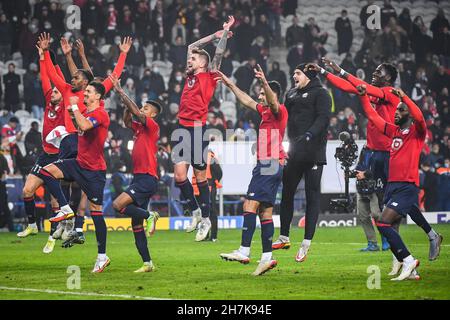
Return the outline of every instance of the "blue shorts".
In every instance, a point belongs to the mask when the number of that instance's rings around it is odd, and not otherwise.
[[[64,176],[65,181],[73,182],[74,181],[78,183],[80,187],[85,193],[90,201],[95,204],[99,205],[103,205],[103,195],[106,182],[106,171],[94,171],[82,168],[75,159],[66,159],[62,160],[60,159],[54,163],[62,172]]]
[[[138,206],[146,210],[150,199],[157,191],[158,187],[158,179],[155,177],[148,174],[135,174],[131,183],[127,190],[125,191],[133,200]]]
[[[59,149],[59,156],[58,154],[59,159],[74,159],[77,157],[78,147],[78,134],[74,133],[75,134],[70,134],[62,139]]]
[[[205,171],[207,164],[206,165],[209,142],[209,138],[205,136],[206,126],[196,127],[186,127],[180,124],[179,124],[177,129],[172,132],[171,142],[172,146],[172,158],[174,163],[186,162],[191,164],[196,169]]]
[[[37,174],[39,173],[40,169],[58,160],[58,154],[49,154],[45,152],[42,152],[37,159],[35,164],[32,168],[30,173],[38,176]]]
[[[383,192],[386,188],[389,171],[389,165],[390,153],[387,151],[377,151],[364,148],[360,156],[363,157],[362,162],[360,158],[360,162],[356,168],[356,170],[364,171],[368,170],[372,172],[373,178],[376,182],[375,188],[375,192]]]
[[[384,196],[384,205],[387,207],[392,209],[402,216],[406,217],[413,207],[418,207],[418,199],[419,189],[414,183],[404,182],[389,182],[387,185]]]
[[[283,167],[278,160],[273,160],[269,162],[262,162],[258,161],[252,173],[252,178],[248,188],[246,199],[253,200],[271,206],[275,204],[276,197],[279,186],[282,181]]]

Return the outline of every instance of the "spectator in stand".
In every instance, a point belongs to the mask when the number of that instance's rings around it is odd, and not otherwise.
[[[220,69],[222,73],[224,73],[227,77],[231,77],[233,70],[232,58],[230,49],[228,47],[225,52],[222,60],[221,67]]]
[[[446,19],[444,11],[442,8],[439,8],[436,16],[431,22],[430,29],[433,34],[433,53],[440,55],[444,54],[445,44],[445,37],[446,33],[448,34],[450,27],[449,21]]]
[[[87,34],[87,30],[92,29],[100,29],[97,31],[102,32],[102,28],[98,28],[98,26],[106,25],[108,28],[109,22],[104,22],[110,19],[111,9],[111,4],[108,8],[108,12],[107,14],[108,18],[104,17],[101,8],[100,4],[95,0],[90,0],[82,7],[81,14],[82,25],[81,26],[81,30],[83,34]],[[112,40],[114,39],[114,35],[108,39],[110,40],[109,44],[112,44]],[[115,18],[116,19],[115,23],[117,24],[117,14]]]
[[[337,140],[340,132],[338,126],[338,121],[336,116],[332,116],[330,119],[330,123],[329,125],[327,139],[330,140]]]
[[[171,44],[174,45],[180,45],[180,42],[178,38],[181,38],[181,45],[185,46],[186,44],[186,30],[185,26],[181,23],[181,18],[177,18],[175,24],[172,28],[171,33]]]
[[[160,73],[159,68],[157,65],[153,65],[153,66],[150,73],[150,85],[149,98],[152,100],[158,99],[158,97],[162,95],[166,90],[164,79]]]
[[[169,104],[174,103],[179,105],[180,103],[181,96],[182,92],[182,88],[180,84],[177,83],[173,88],[173,90],[170,90],[169,93],[168,102]]]
[[[160,0],[158,0],[152,13],[151,25],[150,30],[150,38],[153,44],[153,61],[158,60],[165,61],[165,53],[166,31],[164,23],[164,15],[163,2]]]
[[[23,66],[28,66],[32,62],[37,61],[37,56],[36,52],[35,47],[38,37],[38,33],[39,29],[37,20],[33,19],[30,23],[27,18],[22,18],[22,25],[20,34],[19,39],[19,48],[22,58]]]
[[[23,157],[21,152],[16,142],[21,140],[23,136],[23,131],[16,132],[16,129],[19,124],[19,119],[16,117],[11,117],[8,122],[8,123],[3,126],[2,131],[2,143],[4,138],[6,142],[6,147],[12,159],[13,163],[14,173],[17,173],[22,164]]]
[[[237,69],[234,74],[234,78],[236,79],[236,85],[243,91],[247,93],[251,92],[250,91],[250,88],[252,84],[255,77],[254,76],[254,69],[256,66],[256,59],[252,57],[250,57],[247,63],[243,65],[238,68]]]
[[[299,18],[295,15],[292,20],[292,25],[287,28],[285,37],[286,39],[286,48],[290,48],[297,45],[299,43],[303,43],[305,40],[304,28],[302,28],[299,24]]]
[[[146,65],[146,58],[144,50],[138,38],[135,38],[128,54],[127,61],[127,66],[129,69],[131,74],[135,76],[139,76],[141,68],[145,67]]]
[[[117,32],[118,16],[118,12],[115,7],[114,3],[110,3],[108,7],[108,11],[106,21],[106,30],[105,39],[108,44],[113,44],[113,39],[115,39]]]
[[[288,63],[290,69],[289,72],[290,75],[293,75],[295,68],[297,65],[306,61],[304,55],[304,46],[302,43],[298,43],[296,46],[291,48],[288,53],[287,58],[287,65]],[[291,81],[293,84],[293,80],[291,76]]]
[[[30,129],[25,136],[25,142],[24,140],[26,153],[25,159],[26,165],[24,166],[28,167],[27,174],[31,168],[35,163],[38,157],[43,150],[42,141],[42,136],[40,131],[39,133],[39,123],[36,121],[32,121]]]
[[[338,43],[338,54],[347,53],[350,49],[352,44],[353,38],[353,33],[351,23],[348,17],[347,10],[341,10],[341,17],[337,18],[335,22],[335,29],[337,33]]]
[[[25,105],[27,110],[32,112],[34,118],[41,119],[43,118],[45,101],[42,94],[42,90],[41,83],[39,78],[38,67],[35,63],[29,64],[29,71],[24,75],[23,80],[24,90],[25,94],[24,95]]]
[[[260,36],[264,38],[264,42],[267,47],[270,43],[273,38],[272,30],[271,29],[267,18],[266,15],[262,14],[263,15],[259,16],[258,20],[255,26],[256,33],[255,35],[256,37]]]
[[[6,182],[7,176],[10,172],[9,171],[9,167],[6,159],[3,154],[3,150],[0,150],[0,231],[13,231],[13,223],[10,210],[8,204],[8,195],[6,186]]]
[[[19,98],[19,92],[20,76],[14,72],[16,67],[14,63],[10,63],[8,66],[8,73],[3,76],[3,81],[5,89],[4,100],[5,105],[5,109],[9,110],[13,112],[17,111],[19,108],[20,99]]]
[[[265,42],[264,37],[260,36],[257,36],[253,42],[252,45],[250,53],[252,57],[256,58],[256,63],[260,65],[263,71],[266,72],[267,68],[267,60],[268,54],[267,49],[267,45]]]
[[[13,34],[13,30],[11,24],[4,13],[1,13],[0,16],[0,61],[6,61],[10,58],[11,52],[11,46]],[[0,97],[1,99],[1,94]]]
[[[140,0],[137,7],[136,12],[134,19],[135,25],[135,32],[136,36],[145,47],[148,43],[148,39],[150,20],[150,10],[148,1]]]
[[[421,66],[425,61],[425,57],[427,53],[431,52],[432,46],[433,41],[431,37],[427,35],[427,28],[425,25],[421,16],[417,16],[414,18],[413,29],[411,39],[411,47],[415,55],[415,62],[417,66]]]
[[[392,17],[396,19],[397,19],[397,14],[395,8],[391,5],[391,1],[389,0],[384,0],[384,5],[381,9],[381,27],[384,28],[389,22],[391,18]]]
[[[60,33],[64,28],[64,12],[61,8],[61,4],[57,1],[51,1],[48,14],[48,21],[50,22],[51,26],[52,32],[56,33]]]
[[[132,13],[130,8],[128,5],[124,5],[122,9],[123,13],[120,17],[119,24],[119,29],[122,37],[128,36],[134,33],[133,23],[134,24]]]
[[[280,84],[282,91],[280,96],[284,95],[284,92],[286,92],[287,84],[287,77],[284,71],[280,69],[280,65],[279,62],[275,61],[272,63],[272,67],[271,70],[268,75],[267,78],[268,81],[276,81]]]
[[[327,40],[328,36],[328,32],[322,32],[316,22],[314,17],[310,17],[304,27],[305,31],[304,53],[306,60],[310,61],[314,59],[317,55],[317,51],[319,48],[319,44],[325,44]]]
[[[251,49],[251,45],[256,35],[256,30],[251,24],[250,16],[244,16],[243,22],[238,26],[236,27],[235,32],[236,42],[239,43],[237,48],[237,52],[239,56],[239,61],[243,62],[249,59]]]
[[[438,201],[439,175],[435,171],[435,169],[431,166],[430,162],[427,161],[420,165],[422,171],[421,178],[421,183],[420,187],[424,190],[424,207],[425,211],[429,212],[438,211]]]
[[[435,168],[439,162],[444,162],[444,158],[442,154],[440,152],[440,144],[436,142],[432,144],[431,152],[430,153],[427,157],[427,162],[429,163],[431,167]]]
[[[372,14],[373,11],[368,12],[368,8],[374,4],[374,0],[368,0],[366,5],[361,8],[360,15],[359,14],[361,26],[363,27],[366,34],[369,32],[368,24],[367,23],[368,19]]]
[[[183,44],[183,40],[181,36],[177,36],[175,40],[175,44],[171,45],[168,58],[169,61],[172,62],[173,66],[174,69],[179,68],[185,69],[186,64],[187,48],[185,44]]]
[[[409,42],[413,32],[413,23],[410,15],[410,11],[409,8],[404,8],[398,18],[398,23],[401,28],[406,32],[406,38],[402,44],[402,52],[407,52],[409,48]]]
[[[356,67],[353,61],[353,59],[351,53],[347,53],[344,58],[341,64],[342,68],[351,74],[356,74]]]

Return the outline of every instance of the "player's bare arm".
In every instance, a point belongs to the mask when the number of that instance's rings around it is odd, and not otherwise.
[[[75,63],[72,56],[72,46],[68,41],[66,38],[62,37],[60,40],[60,45],[63,53],[66,58],[67,63],[70,73],[72,77],[74,76],[78,69],[78,68]]]
[[[217,81],[220,81],[230,89],[237,98],[239,102],[243,105],[256,111],[257,111],[257,102],[252,99],[249,95],[238,88],[234,82],[221,72],[217,71],[218,76],[214,79]]]
[[[130,99],[124,91],[122,87],[120,85],[120,81],[115,74],[111,74],[109,77],[113,85],[114,90],[118,93],[122,101],[130,113],[138,118],[141,123],[144,124],[146,123],[146,117],[139,109],[135,102]]]
[[[89,120],[83,116],[79,110],[77,105],[78,105],[79,100],[77,96],[73,96],[69,98],[70,104],[69,111],[75,120],[74,124],[77,128],[79,130],[83,132],[87,131],[93,128],[94,124]]]
[[[88,62],[87,58],[85,54],[84,45],[81,39],[77,39],[76,42],[76,48],[80,57],[82,64],[83,69],[87,70],[93,75],[92,69],[91,68]]]
[[[279,112],[280,105],[278,100],[275,94],[270,87],[262,69],[260,65],[258,64],[256,69],[254,70],[255,72],[255,77],[259,80],[262,85],[263,89],[265,93],[268,105],[273,113],[276,114]]]
[[[230,33],[230,29],[233,25],[235,21],[234,17],[229,15],[228,20],[228,21],[223,24],[223,32],[219,42],[216,48],[215,54],[210,66],[210,71],[216,71],[220,69],[221,62],[224,54],[226,50],[227,40],[229,36],[231,37]]]
[[[371,104],[367,94],[367,90],[366,85],[361,84],[363,85],[359,85],[355,88],[358,90],[358,95],[360,96],[360,100],[362,104],[364,111],[368,119],[372,121],[378,130],[385,134],[385,130],[386,122],[374,109]]]

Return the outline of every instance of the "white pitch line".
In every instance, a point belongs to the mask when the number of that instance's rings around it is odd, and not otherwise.
[[[45,289],[21,288],[0,286],[0,290],[20,291],[27,292],[35,292],[39,293],[58,294],[70,295],[89,296],[103,297],[118,298],[128,299],[149,300],[171,300],[173,299],[168,299],[151,297],[147,297],[131,295],[107,294],[103,294],[91,292],[64,291]]]

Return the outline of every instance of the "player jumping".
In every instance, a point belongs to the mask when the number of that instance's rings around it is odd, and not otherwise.
[[[42,87],[46,104],[44,115],[42,137],[43,151],[39,156],[29,175],[27,177],[23,190],[23,196],[25,209],[28,219],[28,225],[25,230],[17,234],[18,237],[26,237],[29,235],[37,234],[38,230],[36,225],[35,206],[34,195],[36,191],[42,183],[41,179],[36,174],[41,168],[59,159],[58,158],[59,148],[46,141],[47,137],[57,126],[64,126],[64,104],[61,93],[56,87],[52,88],[44,61],[44,53],[40,47],[36,46],[39,54],[40,72]],[[55,240],[52,236],[56,229],[56,223],[52,223],[49,238],[43,250],[44,253],[50,253],[54,250]],[[53,197],[51,200],[53,210],[55,215],[59,207],[56,201]]]
[[[174,171],[176,186],[180,189],[182,194],[187,201],[189,208],[192,212],[192,222],[185,232],[191,232],[198,228],[195,240],[200,242],[206,238],[211,227],[210,216],[210,195],[206,173],[206,154],[209,141],[204,136],[209,103],[214,93],[217,83],[215,78],[225,51],[228,38],[232,36],[230,29],[234,23],[234,17],[230,16],[228,21],[222,25],[224,29],[197,41],[188,47],[186,75],[186,83],[182,93],[178,117],[180,130],[175,130],[172,135],[171,140],[174,146],[172,157],[175,164]],[[188,166],[192,164],[200,193],[200,205],[196,200],[191,182],[187,178]],[[207,51],[200,49],[216,39],[220,39],[216,49],[214,57],[210,64],[210,57]]]
[[[127,127],[133,130],[135,139],[132,153],[133,169],[133,180],[127,190],[123,192],[114,200],[113,205],[114,209],[132,218],[132,226],[136,247],[143,261],[143,266],[134,272],[138,273],[145,272],[150,272],[155,269],[148,250],[146,234],[144,231],[144,220],[147,221],[146,231],[150,236],[154,233],[157,221],[159,217],[158,213],[153,211],[147,211],[150,198],[157,192],[158,186],[157,163],[156,153],[158,152],[159,126],[154,119],[161,113],[162,107],[159,102],[151,100],[145,102],[141,109],[129,98],[121,87],[119,81],[115,75],[111,75],[110,78],[114,86],[115,91],[118,93],[126,107],[124,114],[124,122]]]
[[[389,167],[389,177],[383,202],[385,206],[380,219],[376,224],[380,233],[386,237],[390,245],[392,252],[399,264],[403,264],[402,270],[399,276],[390,280],[398,281],[408,279],[419,265],[419,260],[415,259],[409,252],[396,229],[391,225],[400,223],[401,219],[407,215],[414,216],[414,221],[427,233],[430,240],[430,260],[435,260],[439,255],[441,242],[443,238],[433,230],[422,214],[418,206],[419,178],[419,170],[418,172],[420,154],[426,137],[426,123],[421,111],[401,89],[392,89],[391,93],[399,97],[401,101],[398,105],[395,114],[395,125],[384,120],[371,106],[365,85],[358,85],[357,90],[366,115],[377,129],[391,140],[391,145]]]
[[[250,262],[250,248],[252,239],[256,226],[256,216],[259,215],[261,226],[261,235],[263,251],[261,259],[253,275],[261,275],[277,265],[277,261],[272,258],[272,240],[274,232],[274,226],[272,218],[272,213],[278,188],[282,180],[283,165],[286,156],[282,144],[288,118],[288,114],[285,106],[279,103],[279,97],[281,93],[281,88],[278,82],[272,81],[268,83],[259,65],[254,75],[260,80],[262,87],[259,94],[259,103],[255,101],[238,87],[228,78],[220,72],[220,79],[234,93],[241,104],[258,112],[262,119],[259,129],[257,145],[257,163],[252,173],[252,179],[249,185],[246,199],[243,206],[244,218],[241,242],[240,248],[230,253],[219,254],[223,259],[238,262],[245,264]]]

